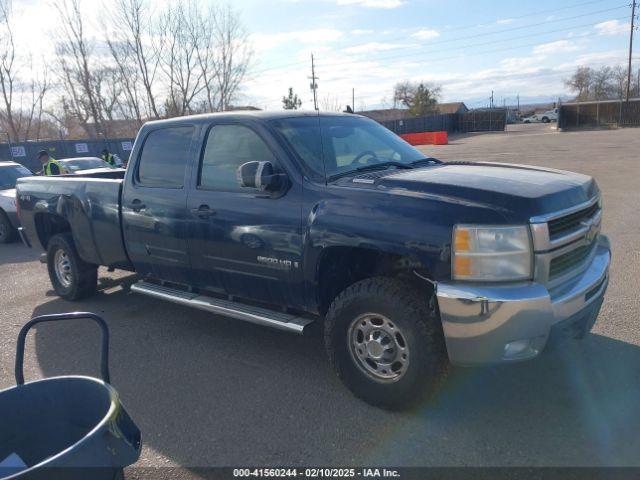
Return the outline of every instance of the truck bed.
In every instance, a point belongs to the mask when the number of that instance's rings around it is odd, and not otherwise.
[[[75,175],[51,177],[28,177],[19,180],[16,188],[22,226],[24,233],[31,243],[40,242],[45,250],[48,239],[68,224],[79,254],[84,261],[94,264],[127,269],[131,268],[123,241],[120,203],[124,170],[116,170],[112,172],[101,172],[88,175]]]

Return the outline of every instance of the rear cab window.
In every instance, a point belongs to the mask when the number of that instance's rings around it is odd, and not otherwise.
[[[136,177],[136,181],[140,186],[149,187],[179,189],[184,187],[186,168],[189,160],[192,141],[195,128],[190,125],[186,126],[166,127],[151,131],[146,138],[138,162]]]

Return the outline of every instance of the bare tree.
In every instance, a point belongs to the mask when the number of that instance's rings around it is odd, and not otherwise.
[[[585,66],[580,66],[572,76],[565,80],[565,85],[572,91],[577,92],[576,100],[581,101],[589,99],[591,95],[591,90],[594,70]]]
[[[85,36],[83,16],[80,7],[79,0],[59,0],[54,4],[59,14],[60,27],[57,33],[62,40],[58,43],[57,48],[62,82],[64,90],[68,97],[68,107],[90,137],[93,138],[101,134],[106,135],[104,123],[103,106],[104,102],[101,98],[100,77],[97,72],[101,67],[95,64],[94,45]]]
[[[2,108],[0,108],[0,119],[8,132],[9,140],[16,141],[25,140],[29,137],[34,123],[38,126],[41,119],[44,98],[51,86],[45,69],[44,77],[35,72],[31,55],[18,58],[11,21],[12,6],[10,0],[0,0],[0,43],[4,46],[0,53],[0,90],[2,97]],[[29,80],[22,79],[27,76]]]
[[[623,99],[626,94],[628,77],[627,76],[627,69],[620,65],[619,65],[612,68],[611,71],[612,80],[613,94],[617,99]]]
[[[342,110],[338,97],[334,95],[330,94],[326,94],[320,101],[320,109],[324,111],[331,112],[338,112]]]
[[[8,136],[13,140],[17,140],[19,136],[19,131],[14,116],[14,91],[16,87],[17,78],[16,67],[16,53],[13,30],[11,23],[11,4],[10,0],[0,0],[0,41],[3,46],[0,52],[0,87],[2,91],[2,98],[4,105],[2,116],[9,129]]]
[[[412,115],[418,116],[436,113],[438,112],[437,104],[441,94],[441,86],[423,82],[415,83],[408,81],[404,81],[396,84],[394,88],[393,104],[395,109],[400,105],[409,109]]]
[[[216,49],[218,53],[215,78],[217,83],[219,99],[217,110],[224,111],[230,106],[236,95],[239,87],[246,75],[253,53],[250,47],[247,33],[243,26],[238,12],[228,4],[213,10],[213,28],[212,32]]]
[[[120,78],[123,83],[122,87],[130,117],[135,119],[141,124],[144,118],[160,118],[157,96],[161,49],[152,20],[152,14],[149,10],[147,0],[116,0],[110,15],[110,31],[106,33],[111,56],[120,72]]]
[[[161,67],[167,78],[169,94],[165,104],[165,112],[168,117],[185,115],[193,112],[193,105],[197,95],[204,89],[203,72],[198,63],[197,51],[201,37],[193,32],[199,30],[196,26],[200,20],[200,12],[194,2],[175,2],[167,7],[160,20],[163,28],[162,43],[163,49],[161,59]]]

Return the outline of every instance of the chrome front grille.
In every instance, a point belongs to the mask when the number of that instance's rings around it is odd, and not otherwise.
[[[578,267],[589,258],[590,254],[596,246],[596,242],[586,245],[582,245],[565,253],[552,258],[549,265],[549,280],[552,280],[561,276],[566,272],[570,271]]]
[[[549,221],[548,224],[549,233],[551,240],[557,239],[581,227],[585,222],[589,222],[600,210],[598,203],[597,203],[571,214]]]
[[[602,214],[598,196],[588,202],[556,213],[530,219],[535,253],[535,280],[552,288],[570,280],[584,271],[592,260],[595,253],[597,237],[600,231]]]

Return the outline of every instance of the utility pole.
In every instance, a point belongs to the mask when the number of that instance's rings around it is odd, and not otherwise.
[[[517,110],[519,114],[520,111],[520,103],[519,92],[517,95]]]
[[[492,109],[494,105],[494,92],[492,89],[490,100],[490,108]]]
[[[352,111],[355,112],[355,88],[352,88]]]
[[[314,104],[314,108],[317,112],[318,110],[317,99],[317,90],[318,86],[316,80],[320,79],[315,75],[315,69],[314,58],[313,54],[311,54],[311,58],[312,76],[307,78],[311,79],[310,87],[313,92]]]
[[[635,25],[636,0],[632,0],[632,5],[631,24],[630,33],[629,47],[628,68],[627,83],[626,96],[626,100],[628,103],[630,96],[631,78],[632,56],[633,44],[633,40]]]

